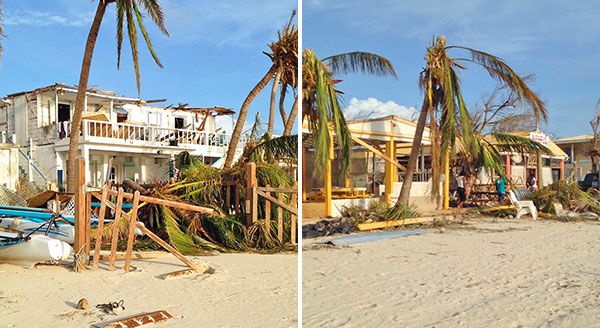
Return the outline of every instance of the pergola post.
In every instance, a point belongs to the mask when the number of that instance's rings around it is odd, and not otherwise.
[[[306,169],[306,148],[304,147],[302,147],[302,193],[302,201],[306,201],[306,173],[305,175]]]
[[[385,166],[385,202],[387,206],[391,206],[391,196],[393,192],[393,184],[396,180],[397,173],[396,169],[390,161],[386,161]],[[394,160],[396,160],[395,148],[395,144],[394,140],[390,140],[386,142],[386,156]]]
[[[329,156],[326,162],[325,187],[325,200],[326,216],[332,216],[332,173],[331,162],[333,155],[333,147],[331,147]]]
[[[563,180],[565,176],[565,162],[564,158],[560,160],[560,179]]]

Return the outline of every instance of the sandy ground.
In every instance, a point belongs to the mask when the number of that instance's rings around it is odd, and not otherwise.
[[[223,254],[213,257],[201,257],[193,259],[207,261],[216,272],[212,274],[198,274],[162,280],[159,275],[187,268],[173,256],[150,260],[132,260],[132,264],[137,270],[126,274],[122,269],[124,261],[117,261],[117,271],[107,271],[107,261],[101,262],[100,267],[83,273],[75,273],[61,267],[49,267],[26,269],[8,264],[0,264],[0,275],[2,283],[0,290],[0,327],[90,327],[96,323],[137,314],[162,310],[167,311],[175,317],[162,323],[148,326],[165,327],[298,327],[297,303],[298,265],[296,254],[261,255],[255,254]],[[94,305],[124,299],[125,310],[115,316],[103,314]],[[84,311],[75,309],[77,302],[82,297],[87,298],[91,309]]]
[[[517,221],[482,219],[472,226],[479,230],[448,229],[442,234],[436,229],[424,234],[355,245],[343,248],[311,248],[305,239],[303,255],[303,327],[600,327],[600,222]]]

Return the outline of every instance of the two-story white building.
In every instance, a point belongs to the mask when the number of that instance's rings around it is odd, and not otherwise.
[[[79,147],[80,154],[86,161],[86,182],[98,187],[108,179],[118,183],[126,177],[142,183],[167,179],[172,168],[170,164],[176,154],[183,151],[202,157],[205,163],[212,164],[226,154],[231,136],[215,125],[217,116],[235,114],[231,109],[219,107],[207,108],[167,108],[152,106],[141,99],[122,96],[110,91],[90,89],[86,94],[86,103],[83,115]],[[58,83],[49,86],[5,96],[0,103],[0,129],[3,133],[3,138],[20,146],[21,154],[19,162],[20,172],[29,176],[30,181],[66,183],[66,164],[69,148],[69,139],[77,92],[77,88]],[[237,154],[241,154],[243,143],[241,139]]]

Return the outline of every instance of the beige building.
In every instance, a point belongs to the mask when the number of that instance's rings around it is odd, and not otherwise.
[[[570,157],[565,163],[565,177],[569,178],[573,174],[576,181],[583,180],[586,174],[592,172],[592,162],[591,158],[588,154],[592,146],[593,138],[593,134],[584,134],[575,136],[552,140]]]

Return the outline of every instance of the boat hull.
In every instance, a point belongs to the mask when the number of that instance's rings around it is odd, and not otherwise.
[[[27,268],[32,268],[35,264],[43,262],[52,261],[67,260],[72,252],[72,247],[65,242],[57,239],[51,238],[47,236],[34,234],[26,241],[4,246],[0,246],[0,262],[10,263],[23,266]]]

